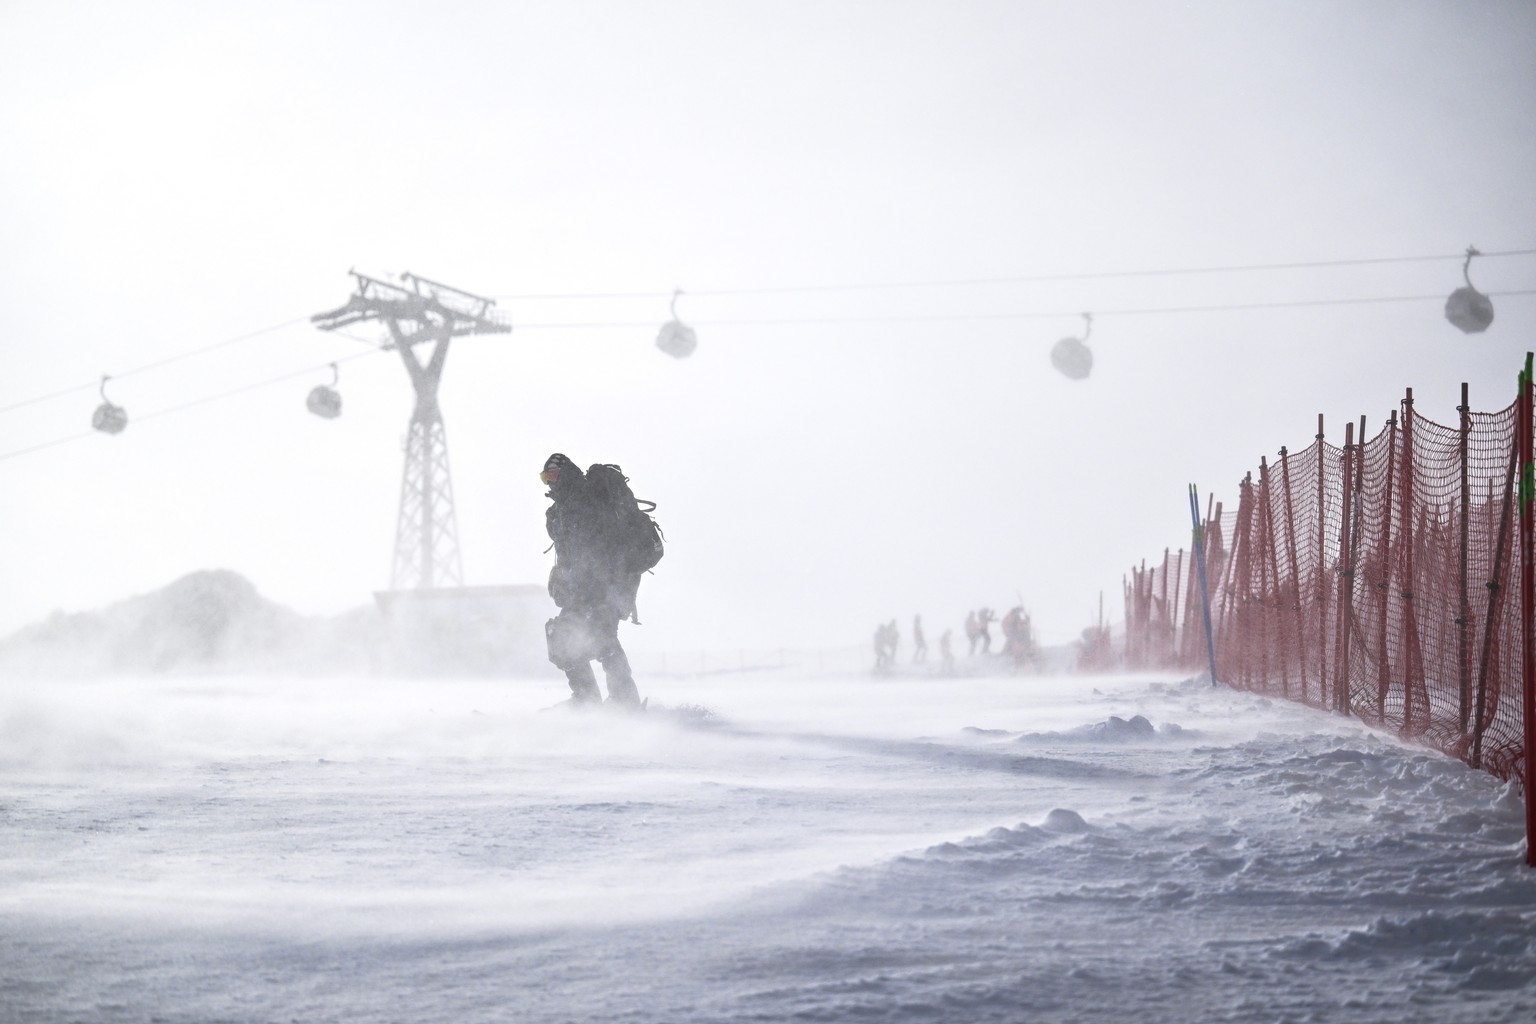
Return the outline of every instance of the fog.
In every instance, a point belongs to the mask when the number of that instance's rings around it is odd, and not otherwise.
[[[706,2],[125,4],[0,4],[0,347],[0,661],[0,1018],[8,1020],[1102,1020],[1527,1021],[1536,1005],[1536,889],[1524,869],[1519,795],[1488,776],[1342,719],[1181,678],[1072,677],[1073,645],[1133,565],[1188,542],[1187,483],[1226,501],[1259,459],[1365,417],[1373,434],[1412,386],[1418,414],[1451,423],[1465,381],[1475,409],[1504,409],[1536,328],[1536,8],[1525,2]],[[408,271],[494,299],[513,331],[453,341],[441,392],[465,585],[538,587],[550,569],[539,471],[549,453],[621,465],[666,530],[667,554],[638,595],[643,625],[621,627],[650,710],[631,718],[549,711],[566,689],[548,665],[483,677],[379,672],[373,594],[389,589],[412,385],[377,324],[324,333],[308,318],[346,303],[355,271],[387,279]],[[1015,676],[994,656],[964,657],[953,675],[909,664],[911,616],[922,614],[931,648],[973,608],[1026,606],[1050,662]],[[1464,335],[1442,315],[1474,245],[1468,276],[1495,304],[1488,331]],[[1075,381],[1052,369],[1051,346],[1088,329],[1093,372]],[[894,619],[904,633],[895,673],[872,677],[871,631]],[[697,330],[698,351],[674,360],[654,343],[674,315]],[[340,418],[306,413],[305,394],[336,381]],[[128,411],[120,435],[89,428],[104,397]],[[539,614],[502,630],[537,656]],[[227,601],[239,628],[208,625],[194,613]]]
[[[1228,497],[1262,454],[1307,445],[1323,412],[1332,442],[1361,414],[1375,431],[1411,385],[1424,415],[1451,421],[1465,380],[1475,409],[1505,407],[1536,316],[1532,257],[1483,257],[1470,270],[1497,310],[1487,333],[1464,336],[1440,316],[1468,244],[1490,253],[1532,248],[1536,21],[1528,4],[741,3],[352,5],[274,3],[260,10],[153,2],[130,5],[7,3],[0,18],[12,54],[0,70],[0,230],[10,242],[0,280],[1,456],[0,521],[0,631],[154,590],[193,570],[231,569],[278,603],[315,615],[364,606],[389,580],[410,384],[393,353],[368,355],[379,329],[327,335],[306,321],[350,294],[349,268],[381,276],[411,271],[498,299],[514,333],[455,341],[441,388],[466,584],[542,583],[548,567],[537,472],[549,452],[623,465],[668,532],[668,557],[641,593],[645,624],[625,641],[651,651],[860,644],[877,622],[923,613],[934,635],[975,607],[1026,604],[1047,643],[1073,640],[1131,565],[1187,540],[1185,483]],[[1093,375],[1073,382],[1050,368],[1050,346],[1081,331],[1093,311]],[[675,361],[652,344],[678,287],[677,314],[699,331],[698,352]],[[101,374],[130,426],[115,438],[88,430]],[[343,415],[326,422],[302,407],[338,359]],[[1145,276],[1146,271],[1427,257],[1437,260]]]

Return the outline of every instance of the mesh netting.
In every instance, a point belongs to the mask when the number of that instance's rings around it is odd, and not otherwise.
[[[1207,508],[1204,523],[1217,677],[1231,685],[1356,715],[1506,778],[1517,777],[1523,756],[1516,437],[1517,405],[1493,414],[1462,410],[1461,423],[1449,427],[1415,415],[1411,395],[1373,438],[1348,437],[1342,449],[1319,438],[1303,453],[1281,452],[1241,482],[1236,509]],[[1207,659],[1197,571],[1192,552],[1165,552],[1161,564],[1133,569],[1125,583],[1127,667],[1204,669]]]

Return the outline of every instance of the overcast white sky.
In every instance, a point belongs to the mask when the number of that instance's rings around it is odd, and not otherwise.
[[[88,3],[7,1],[0,4],[0,252],[0,407],[27,401],[280,324],[283,328],[112,382],[132,421],[120,437],[90,436],[0,461],[0,631],[149,590],[200,567],[242,571],[269,597],[310,613],[353,608],[388,583],[410,383],[393,354],[343,365],[341,420],[308,416],[302,399],[329,371],[157,417],[151,414],[367,349],[308,327],[305,317],[346,301],[349,268],[380,275],[411,271],[502,299],[516,332],[455,342],[442,387],[467,583],[542,582],[547,570],[538,469],[549,452],[623,464],[668,531],[669,555],[641,593],[646,626],[626,639],[652,648],[863,643],[877,621],[923,612],[934,635],[976,606],[1027,603],[1049,642],[1076,636],[1104,590],[1114,613],[1125,568],[1188,541],[1187,481],[1230,499],[1260,455],[1309,444],[1321,411],[1336,443],[1346,420],[1367,414],[1372,434],[1410,385],[1424,414],[1449,422],[1464,379],[1477,409],[1507,406],[1523,353],[1536,346],[1536,296],[1499,297],[1489,332],[1465,337],[1441,319],[1440,301],[1116,316],[1117,310],[1445,294],[1462,282],[1457,260],[1260,273],[720,295],[725,291],[1433,255],[1536,248],[1536,13],[1530,2],[1036,3],[1014,2]],[[84,432],[98,397],[91,388],[0,413],[0,455]],[[1051,371],[1047,352],[1094,310],[1094,376],[1074,383]],[[1477,260],[1472,280],[1493,293],[1536,289],[1536,257]],[[652,346],[675,286],[701,347],[679,363]],[[510,296],[642,292],[636,299],[529,299]]]

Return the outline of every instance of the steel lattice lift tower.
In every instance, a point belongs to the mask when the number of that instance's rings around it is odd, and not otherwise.
[[[387,326],[391,338],[382,347],[399,351],[415,390],[416,401],[409,428],[401,490],[391,582],[395,591],[463,585],[446,436],[437,392],[452,337],[464,335],[510,333],[511,325],[490,300],[406,272],[398,286],[351,271],[358,288],[343,307],[310,317],[320,330],[332,330],[376,319]],[[417,346],[424,346],[425,361],[417,356]]]

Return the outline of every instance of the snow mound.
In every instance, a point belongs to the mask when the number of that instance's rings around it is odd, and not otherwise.
[[[1045,831],[1061,833],[1081,833],[1089,831],[1091,827],[1078,812],[1069,809],[1055,808],[1049,812],[1041,827]]]
[[[1092,727],[1093,733],[1107,739],[1124,740],[1142,740],[1155,736],[1156,731],[1151,722],[1143,716],[1136,715],[1128,720],[1115,716],[1110,716],[1105,722]]]
[[[1038,827],[1023,822],[1016,826],[991,828],[985,834],[927,847],[920,855],[897,858],[899,863],[920,864],[928,859],[949,860],[975,858],[994,860],[1020,852],[1034,850],[1058,841],[1063,837],[1074,836],[1091,832],[1095,829],[1076,810],[1053,808]]]
[[[1164,739],[1194,739],[1198,734],[1175,723],[1166,723],[1156,726],[1144,715],[1136,714],[1128,718],[1112,715],[1101,721],[1088,724],[1066,731],[1024,733],[1018,737],[1018,742],[1034,744],[1045,742],[1140,743]],[[992,734],[997,731],[973,729],[975,734]]]

